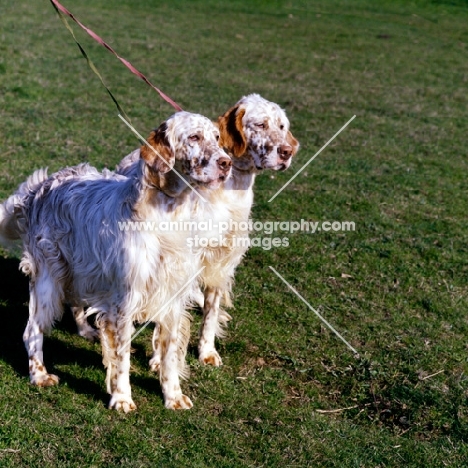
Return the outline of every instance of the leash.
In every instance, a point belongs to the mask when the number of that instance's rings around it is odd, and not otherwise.
[[[146,76],[139,71],[128,61],[117,54],[111,46],[107,44],[104,40],[90,29],[84,25],[68,10],[56,0],[50,0],[53,6],[57,12],[62,22],[71,34],[81,53],[86,60],[90,68],[98,77],[120,113],[130,120],[125,112],[121,107],[117,100],[105,83],[101,75],[88,55],[77,39],[73,31],[66,18],[67,15],[70,18],[92,37],[93,39],[104,47],[120,60],[131,72],[141,79],[151,87],[167,102],[177,111],[181,111],[182,109],[177,103],[150,82]]]

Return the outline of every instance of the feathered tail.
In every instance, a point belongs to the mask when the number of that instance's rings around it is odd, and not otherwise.
[[[6,246],[12,246],[14,242],[20,239],[24,226],[21,221],[23,212],[27,205],[29,197],[40,188],[44,181],[48,178],[47,173],[47,169],[39,169],[32,174],[25,182],[21,184],[13,195],[12,195],[0,205],[0,243]]]

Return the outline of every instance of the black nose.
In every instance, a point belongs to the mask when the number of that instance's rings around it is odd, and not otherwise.
[[[285,161],[289,160],[292,156],[293,150],[292,146],[288,144],[283,144],[278,147],[277,151],[281,159]]]
[[[220,158],[219,158],[217,163],[218,163],[219,168],[225,172],[228,172],[232,165],[232,162],[230,158],[226,157],[222,157]]]

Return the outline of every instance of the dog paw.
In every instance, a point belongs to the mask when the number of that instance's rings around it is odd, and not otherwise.
[[[155,372],[159,372],[161,368],[161,361],[158,356],[158,359],[152,358],[151,358],[149,363],[150,367],[150,371]]]
[[[59,383],[59,377],[55,375],[51,374],[39,374],[41,375],[31,376],[31,383],[34,385],[41,387],[48,387],[56,385]]]
[[[149,364],[150,370],[156,373],[158,373],[160,370],[161,362],[161,358],[159,354],[154,354],[152,358],[150,359]]]
[[[166,399],[165,403],[165,407],[168,409],[176,410],[183,409],[189,409],[193,407],[193,404],[189,397],[185,395],[181,394],[180,395],[174,398]]]
[[[100,341],[100,335],[99,330],[98,330],[91,327],[88,329],[79,331],[79,335],[86,339],[87,340],[92,343],[96,343]]]
[[[200,353],[199,357],[199,361],[201,364],[215,366],[213,367],[218,367],[222,365],[222,360],[217,351],[215,350],[210,350],[212,351],[204,352]]]
[[[131,397],[124,395],[120,394],[118,395],[114,395],[111,399],[109,405],[109,409],[113,409],[117,411],[122,411],[125,413],[136,410],[136,406]]]

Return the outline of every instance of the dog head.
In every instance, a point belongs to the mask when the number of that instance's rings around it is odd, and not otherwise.
[[[299,148],[299,143],[289,130],[289,121],[284,111],[276,104],[266,100],[257,94],[252,94],[242,98],[239,102],[218,119],[219,128],[221,134],[220,143],[233,157],[234,165],[246,169],[250,166],[258,170],[266,169],[285,170],[290,166],[291,159],[297,152]]]
[[[155,185],[161,186],[161,175],[166,175],[169,179],[176,181],[180,174],[192,184],[205,186],[211,188],[217,188],[229,177],[232,163],[230,158],[218,144],[219,136],[219,130],[210,120],[202,115],[182,111],[173,115],[151,133],[147,141],[149,145],[143,145],[140,150],[140,156],[145,162]]]

